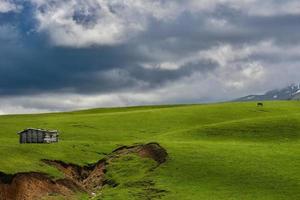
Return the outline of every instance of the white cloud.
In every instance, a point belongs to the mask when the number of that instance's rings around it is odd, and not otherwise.
[[[248,12],[250,15],[267,16],[286,15],[286,14],[295,15],[299,15],[300,13],[300,3],[298,0],[278,1],[274,0],[271,0],[267,1],[254,1],[250,4],[248,6]]]
[[[270,16],[274,15],[295,14],[300,14],[300,6],[298,0],[283,1],[279,3],[278,1],[272,0],[261,1],[257,0],[198,0],[174,1],[152,0],[150,1],[138,0],[53,0],[29,0],[35,5],[35,15],[38,22],[38,30],[44,32],[48,33],[50,38],[54,45],[62,46],[81,47],[85,47],[95,45],[114,45],[126,42],[148,29],[148,25],[151,18],[167,23],[184,13],[203,14],[212,14],[218,7],[222,5],[249,15]],[[228,30],[233,28],[229,22],[225,19],[213,17],[207,20],[207,25],[216,30]],[[7,9],[11,7],[6,5]]]
[[[299,51],[300,45],[296,43],[287,45],[278,44],[271,40],[266,40],[254,44],[246,43],[242,45],[220,44],[205,50],[201,50],[184,55],[176,55],[170,56],[168,52],[158,51],[156,59],[161,61],[144,63],[141,65],[146,68],[157,68],[165,70],[176,70],[189,66],[194,63],[200,68],[208,61],[215,63],[215,68],[204,73],[199,72],[174,83],[170,83],[165,91],[173,91],[169,88],[177,88],[176,94],[180,94],[176,97],[167,100],[176,99],[182,99],[181,95],[188,99],[196,99],[195,95],[200,99],[205,98],[214,101],[227,99],[258,92],[263,92],[271,89],[283,87],[288,84],[299,81],[300,74],[299,67],[294,61],[290,61],[290,59],[299,59],[300,55]],[[150,53],[156,51],[151,51],[144,48],[144,53]],[[272,60],[277,58],[280,62]],[[193,91],[197,91],[196,95]],[[178,86],[179,82],[181,86]],[[215,94],[213,91],[217,91]],[[265,59],[270,58],[271,60]]]
[[[20,11],[22,8],[22,6],[15,4],[13,1],[9,0],[0,0],[0,13],[16,12]]]
[[[65,1],[57,0],[52,1],[40,0],[31,0],[34,4],[36,8],[35,15],[39,23],[38,30],[47,32],[55,45],[82,47],[94,45],[112,45],[121,43],[130,39],[140,32],[146,30],[149,18],[153,18],[164,21],[173,18],[174,13],[173,12],[176,4],[171,2],[162,3],[161,1],[157,0],[152,1],[132,0],[123,1],[119,0],[63,0]]]
[[[227,68],[231,66],[236,62],[243,59],[247,58],[253,54],[257,54],[262,52],[267,53],[268,48],[275,48],[272,41],[266,40],[268,41],[262,41],[255,44],[251,44],[245,43],[244,45],[240,45],[234,46],[228,43],[222,44],[222,43],[216,46],[214,46],[208,49],[201,50],[183,55],[167,55],[170,53],[157,50],[156,51],[147,49],[145,46],[143,49],[144,53],[152,55],[152,57],[157,58],[154,60],[159,60],[159,62],[149,63],[141,63],[142,66],[146,68],[154,68],[172,70],[177,70],[183,67],[190,66],[191,64],[195,64],[200,63],[199,68],[204,61],[210,61],[216,64],[221,68]]]
[[[188,0],[187,3],[189,9],[195,12],[204,11],[209,12],[213,12],[218,6],[223,5],[250,15],[263,16],[285,15],[288,14],[300,14],[300,4],[299,0],[288,0],[284,1],[272,0],[263,0],[265,1],[257,0]]]

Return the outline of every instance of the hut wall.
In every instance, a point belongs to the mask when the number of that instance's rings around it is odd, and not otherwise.
[[[26,143],[31,143],[31,130],[27,130],[26,135]]]
[[[38,139],[38,131],[34,130],[32,130],[32,136],[31,134],[32,138],[32,143],[37,143]]]
[[[49,143],[58,142],[58,135],[57,133],[49,132],[41,130],[27,130],[19,134],[19,137],[20,143]]]
[[[24,132],[20,134],[20,143],[26,143],[26,135],[28,135]]]
[[[38,143],[43,143],[44,141],[44,132],[40,131],[38,133],[38,140],[37,138],[38,142],[37,140]]]

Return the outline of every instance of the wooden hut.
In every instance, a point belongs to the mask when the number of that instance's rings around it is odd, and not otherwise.
[[[26,143],[54,143],[58,142],[59,134],[57,130],[48,130],[31,128],[27,128],[22,131],[18,132],[19,137],[19,141],[21,144]]]

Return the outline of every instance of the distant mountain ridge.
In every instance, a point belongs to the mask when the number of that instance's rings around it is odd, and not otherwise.
[[[300,84],[292,84],[287,87],[280,89],[273,90],[269,91],[262,95],[250,95],[233,100],[236,101],[255,101],[274,100],[300,100]]]

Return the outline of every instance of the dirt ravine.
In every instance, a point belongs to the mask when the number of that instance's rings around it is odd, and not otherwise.
[[[72,196],[77,192],[85,192],[91,194],[101,189],[104,185],[109,184],[113,186],[116,186],[114,182],[105,178],[106,169],[110,162],[111,162],[116,158],[128,154],[136,154],[143,157],[152,159],[156,161],[158,166],[166,161],[168,155],[166,150],[157,143],[150,143],[146,144],[142,144],[131,146],[124,146],[117,149],[96,163],[85,166],[80,166],[78,165],[65,163],[57,160],[43,160],[41,161],[56,168],[64,174],[65,178],[57,180],[54,180],[46,174],[34,172],[22,173],[11,175],[0,173],[0,200],[38,200],[47,196],[60,195],[67,199],[72,199]]]

